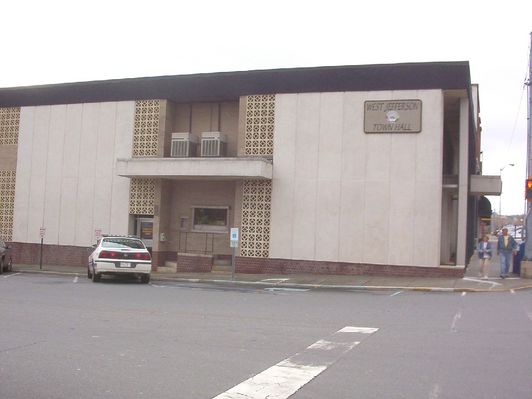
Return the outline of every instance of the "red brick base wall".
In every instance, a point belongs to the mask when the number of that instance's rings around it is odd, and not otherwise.
[[[152,251],[152,265],[154,269],[159,266],[164,266],[166,261],[173,261],[175,262],[177,258],[177,252],[175,251]]]
[[[178,253],[177,258],[177,272],[211,272],[213,263],[213,255],[204,255],[185,253]]]
[[[435,277],[462,278],[466,269],[458,267],[433,267],[411,266],[387,265],[359,264],[352,263],[299,260],[261,258],[240,257],[236,257],[235,262],[235,268],[237,273],[261,274],[295,274],[299,273],[320,274],[349,275],[367,275],[390,276],[421,277]]]
[[[88,257],[90,253],[89,247],[65,246],[51,245],[43,244],[42,249],[42,265],[50,264],[64,266],[74,266],[87,267]],[[39,264],[41,247],[40,243],[25,243],[13,242],[9,244],[12,248],[12,256],[14,264]]]

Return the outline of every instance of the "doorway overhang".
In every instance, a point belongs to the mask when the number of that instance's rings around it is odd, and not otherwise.
[[[252,157],[235,157],[231,158],[137,158],[117,159],[116,168],[118,176],[133,178],[163,178],[186,179],[262,179],[271,180],[273,176],[273,165],[271,159]]]

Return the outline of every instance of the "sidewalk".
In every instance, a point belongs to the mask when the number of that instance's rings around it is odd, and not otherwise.
[[[462,278],[436,278],[414,277],[325,275],[307,274],[274,275],[268,274],[235,274],[233,280],[230,273],[213,272],[209,273],[177,273],[162,267],[158,272],[152,272],[151,282],[158,282],[167,281],[255,286],[268,288],[330,289],[349,290],[396,290],[427,291],[440,292],[444,291],[453,292],[486,292],[507,291],[532,288],[532,279],[523,279],[517,276],[504,279],[500,279],[498,270],[499,266],[498,257],[494,257],[490,270],[490,278],[486,280],[478,278],[479,271],[478,258],[474,256],[466,271],[466,276]],[[38,265],[13,265],[13,272],[56,274],[86,276],[86,269],[82,267],[74,267],[47,265],[43,265],[41,271]]]

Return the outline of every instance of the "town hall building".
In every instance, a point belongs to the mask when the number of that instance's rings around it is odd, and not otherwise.
[[[208,272],[231,256],[230,229],[239,228],[236,271],[242,273],[312,273],[462,276],[479,234],[479,201],[482,196],[500,194],[500,177],[481,176],[479,87],[471,83],[468,62],[421,63],[303,68],[168,76],[7,88],[0,89],[0,236],[12,245],[14,263],[38,263],[42,237],[44,263],[86,266],[88,248],[103,234],[138,234],[152,251],[153,268],[166,266],[181,271]]]

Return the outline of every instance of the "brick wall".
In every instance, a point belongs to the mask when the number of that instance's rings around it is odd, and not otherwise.
[[[177,272],[211,272],[213,263],[213,255],[207,255],[184,253],[178,253],[177,258]]]
[[[299,273],[322,274],[347,275],[362,275],[428,277],[436,277],[459,278],[464,276],[465,269],[457,267],[434,267],[412,266],[386,265],[358,264],[339,262],[331,262],[300,260],[277,259],[241,257],[236,257],[235,262],[236,273],[263,274],[295,274]]]
[[[50,264],[62,266],[75,266],[86,267],[90,252],[88,247],[65,246],[51,245],[44,244],[42,250],[42,265]],[[25,243],[13,242],[9,244],[12,248],[12,256],[14,264],[39,264],[40,260],[40,255],[41,245],[38,243]]]

